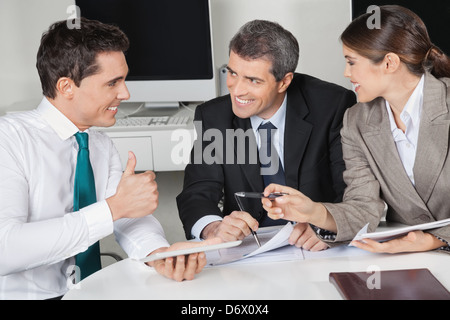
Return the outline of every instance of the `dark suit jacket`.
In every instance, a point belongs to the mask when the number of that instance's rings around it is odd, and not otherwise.
[[[343,115],[347,109],[356,103],[354,92],[341,87],[304,74],[296,74],[287,92],[287,102],[284,147],[284,167],[287,186],[297,189],[315,201],[326,202],[338,202],[342,200],[345,184],[342,176],[345,166],[342,156],[340,133]],[[234,197],[235,192],[247,191],[262,192],[264,188],[259,161],[251,163],[251,158],[246,147],[246,162],[240,165],[237,158],[238,152],[236,145],[232,156],[226,154],[227,150],[226,145],[227,130],[251,130],[251,119],[242,119],[235,116],[232,110],[230,96],[226,95],[207,102],[197,107],[195,114],[195,121],[201,121],[201,130],[197,130],[198,137],[191,155],[191,163],[187,165],[185,172],[184,189],[177,198],[179,213],[188,239],[192,237],[191,230],[194,224],[205,215],[214,215],[224,216],[239,208]],[[223,136],[223,148],[216,148],[217,163],[209,164],[199,160],[201,151],[211,155],[212,142],[202,138],[205,131],[213,128]],[[266,214],[259,201],[252,202],[246,210],[256,218],[261,218]],[[247,136],[254,141],[256,137],[252,133]],[[218,205],[223,200],[223,210]]]

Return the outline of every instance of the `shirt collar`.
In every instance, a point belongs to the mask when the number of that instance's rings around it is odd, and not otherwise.
[[[421,79],[410,97],[407,102],[400,116],[403,117],[409,116],[411,120],[414,127],[418,127],[420,123],[422,109],[423,103],[424,75],[422,75]],[[389,116],[391,127],[392,133],[397,128],[389,102],[386,99],[386,105]]]
[[[58,135],[62,140],[66,140],[72,136],[80,130],[60,111],[45,97],[44,97],[36,110],[41,114],[42,117],[49,125]]]
[[[264,119],[256,115],[250,117],[251,125],[252,123],[252,129],[257,130],[262,123],[270,122],[278,129],[284,126],[285,120],[286,111],[287,99],[287,94],[286,94],[282,103],[280,107],[277,111],[272,117],[268,119]]]

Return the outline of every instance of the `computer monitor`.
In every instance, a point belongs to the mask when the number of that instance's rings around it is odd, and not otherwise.
[[[382,6],[383,5],[400,5],[411,10],[419,16],[424,22],[427,28],[431,41],[438,47],[448,55],[450,55],[450,43],[449,39],[450,29],[450,1],[446,0],[365,0],[352,0],[352,13],[353,19],[366,12],[368,7],[372,5]]]
[[[76,4],[79,8],[82,17],[116,25],[128,35],[130,42],[130,47],[126,54],[129,71],[126,81],[130,94],[130,102],[144,102],[146,107],[153,107],[178,106],[180,102],[204,101],[217,97],[216,80],[216,73],[214,69],[212,38],[209,0],[76,0]]]

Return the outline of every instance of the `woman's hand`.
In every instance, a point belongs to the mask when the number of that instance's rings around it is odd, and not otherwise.
[[[412,231],[405,236],[384,242],[380,243],[376,241],[369,239],[364,239],[360,241],[352,241],[351,244],[358,248],[363,249],[367,251],[379,253],[389,253],[412,252],[419,252],[433,250],[446,245],[445,243],[441,241],[431,234],[420,231]]]
[[[264,191],[265,198],[262,198],[262,203],[264,208],[267,212],[269,217],[274,220],[281,219],[303,223],[310,223],[316,226],[336,233],[337,228],[334,219],[324,206],[320,203],[313,201],[302,193],[295,189],[277,184],[270,184]],[[288,194],[272,199],[267,198],[270,193],[284,193]]]

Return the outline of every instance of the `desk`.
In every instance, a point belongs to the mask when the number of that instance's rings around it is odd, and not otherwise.
[[[329,272],[336,272],[367,271],[370,266],[377,266],[382,270],[428,268],[434,275],[446,288],[450,290],[449,255],[444,253],[433,252],[392,255],[368,253],[362,256],[346,256],[310,259],[294,261],[276,262],[253,264],[232,264],[205,268],[193,281],[186,281],[179,283],[165,278],[156,273],[154,269],[134,260],[127,259],[107,267],[82,281],[79,289],[73,289],[64,296],[64,300],[89,299],[132,299],[203,300],[254,300],[327,299],[342,299],[335,288],[329,281]]]

